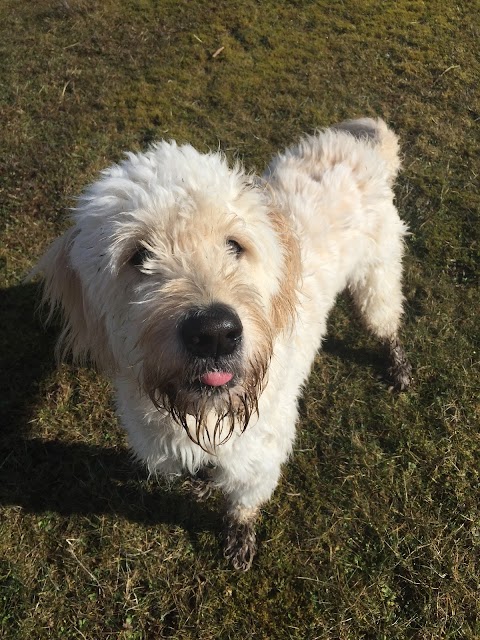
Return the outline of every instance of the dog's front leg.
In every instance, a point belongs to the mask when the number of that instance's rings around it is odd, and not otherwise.
[[[224,472],[220,485],[226,495],[227,501],[227,511],[223,536],[223,545],[225,558],[238,570],[245,571],[250,569],[257,549],[256,536],[256,525],[259,518],[261,505],[268,501],[278,483],[280,471],[281,462],[273,463],[269,460],[268,468],[257,468],[255,473],[249,477],[240,479]]]
[[[249,509],[238,507],[229,511],[226,517],[225,528],[223,534],[223,547],[225,558],[232,564],[235,569],[242,571],[246,571],[250,569],[257,550],[256,535],[256,524],[259,514],[259,509]]]

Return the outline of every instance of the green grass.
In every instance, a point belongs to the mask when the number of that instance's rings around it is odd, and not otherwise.
[[[479,173],[480,126],[479,3],[441,0],[357,1],[155,0],[0,0],[1,151],[0,156],[1,411],[0,466],[0,638],[236,639],[240,638],[310,640],[476,639],[480,637],[480,470]],[[181,484],[170,486],[152,480],[133,462],[116,422],[108,383],[92,371],[53,363],[56,328],[45,329],[34,312],[38,288],[21,282],[35,260],[65,225],[65,212],[83,186],[127,149],[142,149],[155,138],[173,138],[243,158],[248,168],[261,170],[274,152],[317,127],[358,115],[382,115],[401,136],[405,167],[397,186],[397,203],[411,230],[405,264],[406,313],[404,339],[415,368],[415,385],[407,395],[391,395],[380,377],[384,364],[378,347],[355,322],[347,300],[341,299],[329,322],[329,336],[304,394],[296,449],[272,501],[266,505],[259,533],[261,549],[250,573],[238,575],[227,567],[219,551],[220,497],[201,505],[193,502]]]

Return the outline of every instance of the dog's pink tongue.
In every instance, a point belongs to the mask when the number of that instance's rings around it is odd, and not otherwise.
[[[233,376],[233,374],[226,372],[211,372],[201,375],[200,379],[202,383],[207,385],[217,387],[215,386],[220,386],[225,384],[231,380]]]

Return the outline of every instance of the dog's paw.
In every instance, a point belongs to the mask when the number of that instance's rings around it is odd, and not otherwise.
[[[398,339],[394,339],[388,344],[389,354],[391,364],[388,370],[388,373],[391,379],[393,388],[396,391],[404,391],[408,389],[412,381],[412,368],[403,347]]]
[[[409,362],[407,360],[402,367],[391,367],[389,371],[393,384],[393,389],[396,391],[406,391],[410,386],[412,382],[412,368]]]
[[[192,494],[196,501],[203,502],[209,499],[214,492],[214,488],[208,470],[200,470],[197,475],[187,478],[184,483],[184,487]]]
[[[255,525],[253,521],[242,522],[230,521],[227,526],[223,538],[223,542],[224,556],[233,566],[236,570],[243,571],[248,571],[252,564],[257,549],[256,540]]]
[[[189,487],[190,491],[194,497],[198,502],[203,502],[209,499],[212,495],[214,491],[214,488],[211,483],[202,479],[192,478],[189,482]]]

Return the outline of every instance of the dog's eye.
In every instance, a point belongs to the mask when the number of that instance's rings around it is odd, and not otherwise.
[[[238,257],[242,255],[244,253],[244,249],[237,241],[232,239],[228,239],[226,244],[229,252]]]
[[[141,246],[143,247],[138,247],[134,254],[131,257],[128,263],[137,268],[141,268],[144,265],[145,261],[154,257],[152,252],[148,248]]]

